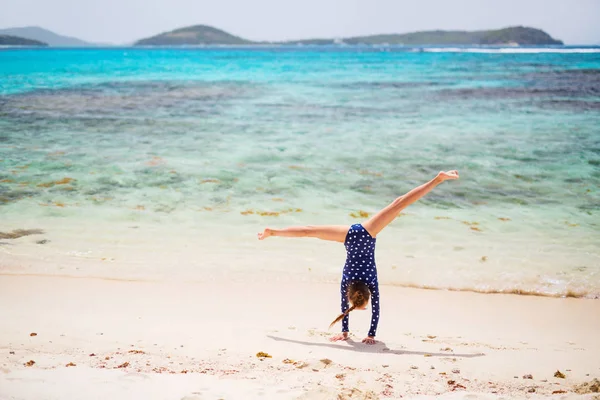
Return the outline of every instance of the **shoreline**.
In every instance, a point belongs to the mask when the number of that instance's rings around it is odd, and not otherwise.
[[[469,293],[483,295],[501,295],[526,296],[546,298],[563,299],[598,300],[600,297],[587,297],[584,295],[579,296],[571,293],[566,295],[538,293],[536,292],[526,292],[518,290],[510,291],[503,291],[499,290],[485,291],[476,289],[442,288],[423,286],[405,284],[381,283],[380,286],[388,286],[403,289],[410,289],[427,291],[452,292]],[[76,279],[139,283],[161,283],[165,281],[159,279],[129,278],[131,279],[105,276],[96,276],[84,275],[80,276],[72,275],[48,274],[38,273],[22,273],[0,272],[0,277],[22,277],[45,278]],[[312,282],[304,280],[299,282],[287,281],[286,284],[299,283],[304,284],[308,283],[325,284],[335,284],[337,283],[318,281]],[[189,283],[198,284],[206,284],[206,281],[189,281]],[[227,278],[225,278],[217,283],[223,284],[227,283]],[[239,278],[232,283],[239,283],[243,281],[243,278]]]
[[[368,326],[370,312],[355,312],[351,316],[352,341],[332,344],[326,339],[340,328],[326,329],[339,309],[339,286],[332,284],[187,283],[177,282],[123,282],[102,280],[0,275],[0,319],[5,322],[0,337],[0,396],[18,399],[37,399],[42,392],[48,399],[97,398],[111,394],[115,398],[171,398],[182,389],[181,398],[242,398],[248,393],[264,398],[353,398],[383,398],[435,396],[458,398],[519,398],[551,395],[555,390],[569,398],[594,398],[576,393],[576,386],[600,377],[600,346],[596,337],[600,327],[600,303],[592,301],[509,295],[487,296],[471,293],[432,291],[381,286],[382,316],[375,346],[359,343]],[[69,391],[66,383],[76,379],[78,390]],[[262,351],[273,356],[261,360],[255,355]],[[557,369],[566,375],[566,380],[552,376]],[[30,360],[36,361],[32,367],[23,365]],[[97,397],[88,397],[92,386]],[[534,379],[523,379],[530,373]]]
[[[274,238],[264,242],[256,241],[256,231],[262,227],[309,224],[317,219],[311,216],[291,215],[274,218],[233,215],[222,214],[224,221],[216,220],[217,215],[201,214],[188,219],[179,216],[174,221],[163,215],[160,220],[123,221],[71,218],[8,218],[0,242],[0,274],[23,274],[106,278],[110,279],[194,282],[232,281],[338,283],[346,254],[343,246],[314,239],[301,240]],[[526,231],[516,233],[517,224],[510,219],[489,222],[466,215],[448,217],[422,206],[402,216],[379,236],[376,257],[380,284],[385,285],[433,290],[499,294],[509,293],[557,298],[568,297],[596,299],[600,297],[600,271],[594,266],[598,258],[598,249],[590,238],[592,232],[577,226],[557,225],[558,229],[539,235]],[[25,227],[35,234],[14,238],[9,237]],[[339,220],[347,225],[358,220],[341,215]]]

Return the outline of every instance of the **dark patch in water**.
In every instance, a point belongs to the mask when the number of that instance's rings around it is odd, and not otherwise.
[[[194,115],[213,115],[222,111],[231,101],[256,96],[256,85],[237,82],[168,82],[114,82],[58,89],[46,89],[25,93],[0,97],[0,116],[19,118],[26,116],[29,121],[36,117],[45,120],[61,119],[66,116],[70,119],[80,118],[89,119],[119,119],[135,117],[144,117],[155,118]]]
[[[0,186],[0,205],[3,205],[16,202],[22,199],[36,195],[37,193],[33,191],[29,190],[23,190],[15,189],[17,190],[8,189],[4,187]]]
[[[317,104],[305,103],[301,104],[295,103],[264,103],[259,106],[267,108],[275,108],[288,109],[300,112],[314,111],[321,113],[325,111],[330,112],[339,112],[362,113],[367,114],[375,112],[376,113],[386,111],[385,109],[374,107],[360,106],[344,105],[346,106]]]
[[[111,187],[105,186],[101,186],[103,187],[92,188],[94,189],[89,189],[83,192],[84,195],[89,196],[101,195],[105,195],[112,191]]]
[[[572,99],[563,100],[559,99],[551,99],[553,100],[541,101],[537,102],[538,106],[543,109],[562,109],[584,111],[600,111],[600,101],[592,100],[588,101]]]
[[[582,178],[568,178],[564,179],[564,182],[571,183],[581,183],[586,182],[586,180]]]
[[[359,82],[345,83],[333,84],[329,87],[337,87],[347,89],[359,90],[372,89],[403,89],[438,86],[443,83],[437,82],[428,82],[424,81],[418,82],[405,82],[383,81],[374,81],[372,82]]]
[[[518,174],[516,174],[513,176],[517,179],[524,180],[522,181],[529,182],[534,182],[535,180],[535,179],[531,177]]]
[[[14,230],[11,232],[0,232],[0,239],[16,239],[21,237],[26,236],[37,234],[43,234],[44,232],[43,230],[39,229],[16,229],[18,230]]]
[[[259,105],[260,107],[270,109],[274,108],[281,109],[281,112],[286,114],[285,118],[294,118],[311,123],[319,121],[323,121],[327,123],[341,121],[346,121],[352,119],[357,119],[363,121],[366,119],[410,114],[418,111],[420,106],[413,104],[400,109],[397,107],[373,107],[358,105],[331,105],[313,104],[307,103],[303,104],[291,103],[264,103]],[[259,112],[257,116],[275,120],[271,111]],[[276,118],[282,118],[279,114]]]
[[[580,91],[574,88],[533,88],[525,87],[519,88],[497,87],[487,87],[485,88],[461,88],[455,89],[447,88],[432,92],[434,97],[439,97],[443,99],[464,100],[471,100],[475,99],[482,100],[513,99],[530,99],[534,100],[542,98],[555,97],[563,98],[576,97],[585,97],[586,90]],[[592,95],[597,96],[599,92],[594,89]],[[560,98],[555,101],[560,101]]]
[[[510,160],[520,161],[526,163],[535,163],[540,161],[539,158],[536,158],[528,156],[519,156],[511,154],[499,154],[502,158]]]
[[[600,210],[600,202],[594,202],[586,204],[577,206],[578,209],[582,211],[589,212],[596,211]]]
[[[531,101],[532,105],[544,108],[561,109],[574,109],[586,111],[600,111],[600,103],[598,99],[600,92],[600,70],[593,70],[572,70],[546,71],[520,75],[512,75],[508,78],[516,81],[517,86],[509,87],[451,88],[446,88],[431,92],[433,97],[444,101],[455,100],[499,100],[503,99],[510,100],[526,100]]]
[[[559,91],[562,93],[566,93],[578,95],[589,95],[594,96],[600,94],[600,69],[576,69],[574,70],[560,70],[538,71],[527,74],[515,76],[517,80],[525,82],[530,86],[538,90]]]

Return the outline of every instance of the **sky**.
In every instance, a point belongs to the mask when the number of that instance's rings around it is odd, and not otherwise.
[[[118,44],[127,44],[139,39],[181,27],[199,24],[210,25],[250,40],[267,40],[271,41],[322,37],[329,38],[385,33],[402,33],[421,30],[444,29],[468,30],[495,29],[509,26],[522,25],[543,29],[555,38],[563,40],[567,44],[600,44],[600,0],[250,0],[4,0],[0,0],[0,28],[39,26],[63,35],[76,37],[87,41]]]

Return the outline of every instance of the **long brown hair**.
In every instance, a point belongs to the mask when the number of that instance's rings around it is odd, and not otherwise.
[[[341,320],[352,311],[357,308],[360,308],[364,306],[368,303],[370,296],[370,292],[366,284],[362,282],[358,281],[354,281],[349,285],[347,294],[349,303],[351,304],[350,308],[341,314],[330,324],[330,328],[334,325]]]

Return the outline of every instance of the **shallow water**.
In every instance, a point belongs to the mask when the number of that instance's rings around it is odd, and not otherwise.
[[[446,183],[411,208],[378,240],[378,264],[382,283],[425,287],[595,297],[600,296],[600,54],[597,48],[487,49],[449,48],[355,48],[162,49],[0,50],[0,214],[7,228],[41,228],[57,239],[47,244],[26,249],[29,255],[54,251],[68,258],[76,244],[96,255],[111,250],[119,254],[120,269],[95,271],[98,275],[177,276],[195,280],[211,269],[232,280],[246,275],[242,266],[263,265],[262,273],[297,279],[336,280],[343,262],[343,254],[322,243],[282,241],[258,245],[252,235],[265,225],[353,223],[359,210],[371,213],[443,169],[460,169],[461,181]],[[164,261],[176,254],[191,260],[186,267],[177,262],[164,272]],[[139,238],[139,230],[126,229],[132,222],[152,233]],[[6,257],[19,253],[14,247],[0,246]],[[311,253],[316,249],[329,256],[320,259]],[[165,235],[175,239],[157,248]],[[196,238],[210,236],[210,247]]]

